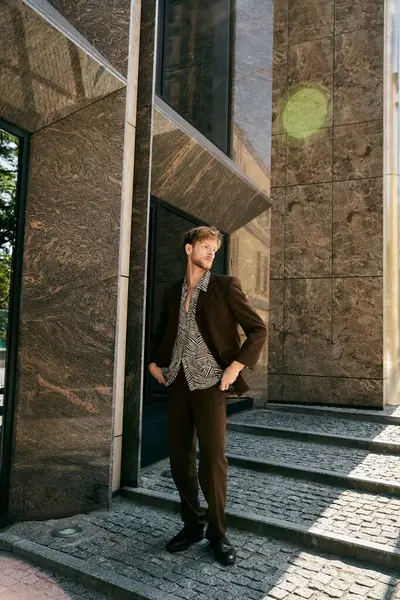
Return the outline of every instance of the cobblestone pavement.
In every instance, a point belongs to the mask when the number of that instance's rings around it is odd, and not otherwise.
[[[267,473],[254,472],[241,468],[230,466],[228,470],[228,491],[227,508],[275,519],[279,519],[309,527],[313,526],[325,532],[350,535],[357,538],[385,544],[396,548],[400,538],[400,498],[334,487],[320,483],[297,480],[288,477]],[[142,484],[145,488],[178,496],[168,465],[168,463],[156,465],[143,476]]]
[[[395,455],[374,453],[364,450],[331,445],[261,436],[232,431],[228,431],[227,438],[227,452],[257,459],[295,465],[301,467],[324,470],[342,475],[350,475],[381,480],[394,481],[400,483],[400,455]]]
[[[31,565],[31,564],[8,553],[0,552],[0,600],[105,600],[110,597],[84,588],[79,584],[68,579],[48,572]]]
[[[335,413],[341,413],[350,411],[354,411],[361,415],[364,413],[368,414],[377,415],[383,415],[395,417],[400,419],[400,406],[395,406],[387,405],[381,409],[369,409],[365,408],[355,407],[348,409],[341,406],[337,406],[325,405],[316,407],[310,405],[310,408],[320,408],[334,414]],[[303,409],[307,409],[307,405],[301,404],[302,405],[287,403],[280,404],[268,402],[266,408],[272,410],[274,406],[279,409],[284,406],[286,411],[289,408],[293,408],[299,407]]]
[[[254,534],[231,530],[229,536],[238,551],[238,561],[233,567],[225,568],[215,562],[206,541],[192,547],[188,551],[171,556],[163,549],[166,542],[181,526],[179,516],[158,509],[142,507],[121,499],[116,499],[110,512],[99,512],[58,521],[57,525],[78,523],[83,529],[82,537],[67,541],[54,538],[51,533],[56,521],[36,523],[21,523],[10,529],[12,533],[84,560],[90,563],[123,575],[169,594],[178,599],[213,600],[302,600],[331,600],[336,597],[345,600],[400,600],[400,577],[391,573],[323,555],[303,551],[294,545]]]
[[[366,421],[355,421],[338,418],[331,416],[307,415],[273,411],[269,411],[266,409],[256,409],[251,411],[237,414],[230,418],[230,422],[242,423],[263,426],[285,428],[301,431],[309,431],[320,434],[333,434],[353,437],[364,438],[377,441],[396,442],[400,443],[400,426],[380,423],[374,423]]]

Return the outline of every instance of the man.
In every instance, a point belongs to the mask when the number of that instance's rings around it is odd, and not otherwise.
[[[186,277],[168,288],[165,293],[154,344],[153,361],[149,366],[150,373],[161,384],[168,386],[168,426],[171,472],[181,498],[181,516],[185,527],[166,544],[169,552],[183,551],[204,538],[204,525],[208,522],[206,535],[218,561],[225,565],[234,564],[236,555],[234,549],[226,537],[227,527],[225,513],[227,478],[227,461],[225,457],[226,435],[226,409],[225,396],[231,384],[239,395],[250,389],[241,373],[244,366],[254,368],[267,338],[267,331],[263,321],[251,306],[241,288],[238,279],[228,276],[215,275],[210,272],[215,256],[222,243],[222,234],[214,227],[197,227],[187,232],[182,239],[187,259]],[[206,515],[201,508],[198,499],[198,482],[196,470],[196,431],[199,442],[200,455],[198,476],[208,507]],[[241,347],[238,324],[243,328],[247,338]]]

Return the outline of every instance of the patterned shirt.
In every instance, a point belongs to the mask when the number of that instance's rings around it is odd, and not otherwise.
[[[188,292],[187,278],[185,277],[182,287],[178,333],[175,342],[170,366],[162,370],[168,386],[175,380],[182,365],[188,385],[190,390],[205,389],[218,383],[222,377],[223,371],[212,355],[199,331],[196,320],[196,309],[200,290],[207,292],[210,279],[210,271],[207,271],[199,283],[193,291],[188,312],[186,312],[185,304]]]

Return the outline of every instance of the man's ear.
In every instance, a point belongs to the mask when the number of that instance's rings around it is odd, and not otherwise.
[[[185,251],[187,256],[189,256],[191,254],[193,247],[191,244],[187,243],[185,246]]]

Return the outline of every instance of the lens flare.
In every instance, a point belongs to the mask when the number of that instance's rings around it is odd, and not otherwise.
[[[302,139],[307,138],[314,134],[317,130],[324,126],[328,111],[328,103],[325,95],[321,90],[314,88],[302,88],[291,95],[287,102],[283,112],[283,122],[286,132],[291,136],[298,139]]]

